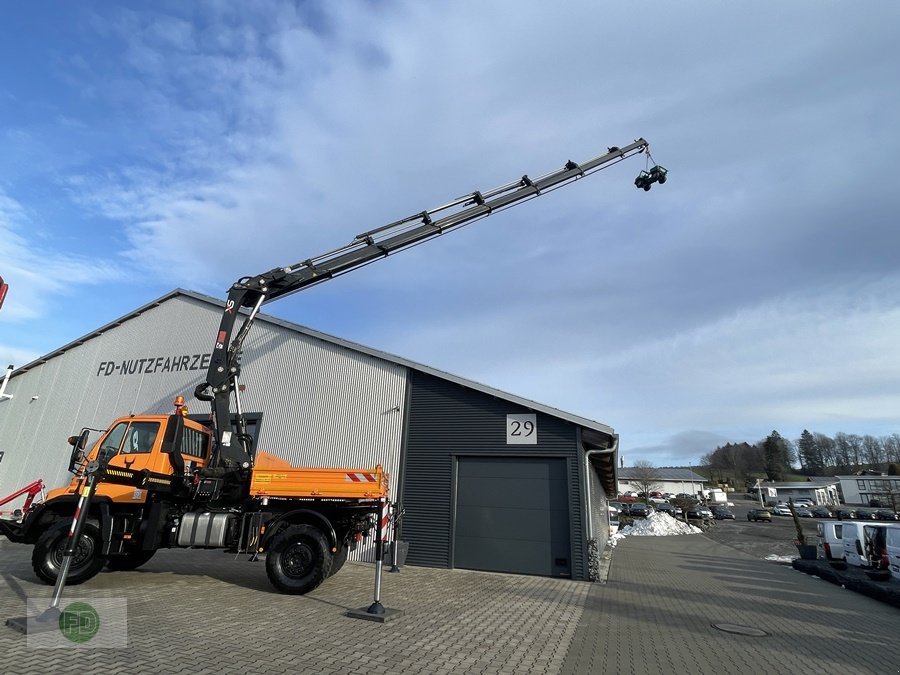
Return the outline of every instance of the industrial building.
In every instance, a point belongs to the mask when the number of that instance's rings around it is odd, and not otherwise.
[[[243,408],[253,422],[254,444],[299,466],[372,467],[380,463],[390,475],[392,498],[405,508],[398,535],[409,543],[408,564],[591,579],[608,535],[606,498],[615,493],[617,437],[610,427],[428,367],[262,314],[245,344],[241,384]],[[67,437],[86,427],[104,430],[114,418],[130,414],[170,412],[175,395],[185,395],[191,413],[206,413],[209,405],[192,399],[194,387],[205,379],[211,344],[225,303],[190,291],[179,289],[7,375],[0,398],[0,498],[40,477],[50,489],[69,482]]]
[[[652,481],[656,490],[665,493],[696,495],[706,489],[708,479],[690,469],[678,468],[654,468],[650,469],[629,467],[620,467],[617,472],[618,484],[618,494],[643,491],[642,485],[647,482],[648,477],[652,476]]]

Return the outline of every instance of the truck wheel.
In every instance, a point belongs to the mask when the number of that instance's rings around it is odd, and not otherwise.
[[[333,561],[327,539],[320,529],[310,525],[293,525],[276,534],[267,549],[266,569],[269,580],[280,592],[291,594],[304,594],[318,587],[329,575]]]
[[[346,561],[349,553],[347,545],[342,545],[334,555],[329,575],[329,577],[334,576],[342,567]]]
[[[120,556],[111,557],[107,560],[106,565],[109,570],[116,571],[127,571],[136,569],[150,560],[156,552],[154,549],[150,551],[139,551]]]
[[[50,585],[55,585],[61,566],[71,523],[60,522],[42,533],[35,544],[32,556],[32,564],[34,572],[41,580]],[[92,578],[101,570],[106,561],[99,553],[101,549],[101,540],[99,528],[95,523],[86,522],[84,526],[70,566],[66,582],[71,585],[79,584]]]

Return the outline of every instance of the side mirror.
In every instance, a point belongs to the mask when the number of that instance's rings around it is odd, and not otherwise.
[[[80,450],[84,450],[86,447],[89,435],[89,430],[85,429],[77,436],[71,436],[67,438],[68,443],[74,447],[76,447]]]
[[[70,457],[70,461],[68,469],[69,472],[74,472],[76,467],[80,465],[85,456],[85,452],[90,432],[88,429],[84,429],[79,436],[69,436],[68,443],[73,446]]]

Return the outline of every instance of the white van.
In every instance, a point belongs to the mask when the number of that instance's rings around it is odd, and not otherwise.
[[[886,548],[886,534],[889,529],[896,529],[897,525],[852,523],[844,521],[842,531],[842,536],[844,556],[848,564],[860,567],[883,569],[887,564],[888,554]]]
[[[884,524],[868,524],[864,525],[864,550],[870,566],[878,570],[885,570],[889,569],[889,557],[886,543],[887,535],[891,529],[897,529],[897,525]]]
[[[886,534],[886,550],[890,572],[893,578],[900,579],[900,526],[892,525],[894,526],[888,526]]]
[[[865,566],[864,561],[865,561],[863,536],[863,524],[855,522],[848,522],[844,521],[842,528],[842,536],[843,556],[848,565],[860,567]]]
[[[844,523],[840,521],[827,521],[817,523],[817,531],[818,539],[817,543],[818,557],[827,560],[842,560],[844,555],[842,537],[842,528]],[[900,573],[900,567],[898,567],[898,573]]]

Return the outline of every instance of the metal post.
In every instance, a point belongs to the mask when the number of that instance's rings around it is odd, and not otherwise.
[[[78,545],[89,512],[91,499],[95,490],[101,465],[94,459],[87,466],[85,470],[85,479],[79,489],[80,497],[67,539],[66,546],[50,603],[47,610],[29,620],[27,616],[7,619],[6,625],[22,633],[48,631],[57,626],[60,614],[59,605],[65,586],[71,563]]]
[[[376,569],[374,601],[371,605],[355,610],[348,610],[347,617],[355,618],[384,623],[400,616],[405,612],[392,608],[385,608],[381,603],[381,588],[384,556],[382,519],[383,509],[386,504],[386,500],[379,500],[379,505],[376,530]]]
[[[381,515],[383,507],[382,502],[379,502],[379,509],[377,514],[376,523],[375,579],[374,602],[368,607],[367,612],[370,614],[375,614],[379,615],[384,614],[385,610],[381,602],[381,589],[383,565],[383,557],[384,551],[382,537],[382,519]]]
[[[389,572],[394,573],[399,573],[400,569],[398,565],[398,559],[399,555],[398,550],[398,523],[400,512],[399,504],[393,503],[391,506],[391,541],[392,565]]]
[[[58,574],[48,611],[58,609],[60,599],[64,590],[69,570],[78,545],[89,510],[90,504],[96,487],[99,462],[91,461],[86,469],[86,481],[81,488],[79,500],[67,540],[66,548],[63,555],[62,564]]]

